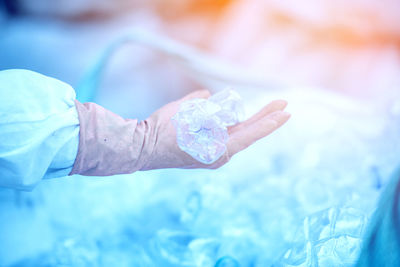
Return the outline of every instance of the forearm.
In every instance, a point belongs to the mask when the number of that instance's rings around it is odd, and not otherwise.
[[[81,103],[75,100],[75,105],[77,109],[79,117],[80,125],[79,150],[72,170],[70,175],[77,174],[92,176],[102,176],[120,174],[132,173],[140,169],[145,163],[152,151],[152,138],[154,129],[145,121],[139,122],[137,120],[125,119],[113,113],[94,103]]]

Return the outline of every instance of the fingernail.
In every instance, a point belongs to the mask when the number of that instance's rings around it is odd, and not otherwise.
[[[276,111],[269,115],[270,118],[278,122],[284,121],[290,118],[291,114],[287,112],[283,111]]]
[[[209,97],[211,94],[209,90],[205,89],[200,89],[202,90],[198,90],[198,94],[202,96],[203,97]]]
[[[278,100],[276,100],[277,105],[278,109],[282,110],[285,109],[288,103],[287,101],[280,99]]]

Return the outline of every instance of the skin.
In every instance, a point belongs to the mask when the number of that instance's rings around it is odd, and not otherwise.
[[[148,142],[154,145],[150,154],[141,170],[147,170],[165,168],[195,168],[216,169],[227,163],[235,154],[245,149],[257,141],[269,135],[283,125],[290,117],[289,113],[283,111],[287,105],[287,102],[283,100],[276,100],[271,102],[250,118],[246,120],[228,128],[229,139],[226,153],[214,163],[208,165],[199,162],[181,150],[176,143],[176,132],[170,118],[177,112],[181,103],[194,98],[207,98],[211,95],[209,91],[205,90],[200,90],[192,93],[176,101],[170,103],[164,106],[152,114],[144,123],[152,127],[149,127],[155,132],[149,135]]]

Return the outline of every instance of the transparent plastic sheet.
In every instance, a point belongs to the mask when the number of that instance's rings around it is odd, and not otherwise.
[[[226,151],[226,145],[229,139],[228,130],[227,126],[232,126],[240,122],[244,114],[244,110],[242,100],[238,93],[230,89],[226,89],[211,96],[207,99],[195,99],[183,102],[178,111],[171,119],[176,129],[178,146],[184,151],[200,162],[207,164],[211,164],[218,160]]]

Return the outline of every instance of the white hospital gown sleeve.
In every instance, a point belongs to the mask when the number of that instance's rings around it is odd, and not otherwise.
[[[76,96],[72,87],[58,80],[27,70],[6,70],[0,72],[0,186],[5,187],[24,190],[31,190],[42,179],[60,177],[68,175],[72,168],[77,154],[79,143],[79,123],[78,116],[74,101]]]

